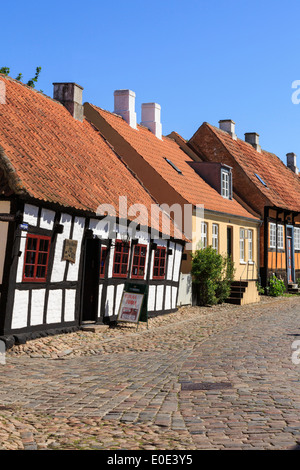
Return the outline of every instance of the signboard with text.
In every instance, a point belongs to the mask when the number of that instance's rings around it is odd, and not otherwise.
[[[143,294],[132,293],[128,292],[124,292],[122,298],[118,317],[118,321],[123,321],[137,323],[139,320],[141,310],[144,297]]]

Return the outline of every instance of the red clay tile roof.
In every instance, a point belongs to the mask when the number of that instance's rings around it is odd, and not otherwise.
[[[15,193],[70,208],[96,213],[98,206],[103,203],[112,204],[118,210],[119,196],[128,196],[128,207],[138,203],[146,205],[150,215],[151,204],[156,203],[149,193],[115,153],[94,127],[85,120],[81,123],[73,118],[63,105],[19,82],[1,75],[0,80],[5,82],[6,90],[6,104],[0,104],[0,166],[5,172]],[[167,233],[167,227],[159,225],[162,232]],[[175,230],[175,238],[181,238],[179,230]],[[147,220],[143,220],[143,224],[150,225]]]
[[[192,169],[188,163],[193,161],[179,146],[174,140],[164,136],[161,141],[153,133],[143,126],[138,125],[137,129],[133,129],[123,118],[117,115],[90,104],[127,142],[153,167],[188,203],[195,205],[204,204],[204,209],[211,210],[233,215],[255,219],[255,217],[246,210],[234,199],[231,200],[223,198],[217,191],[210,186]],[[169,158],[182,173],[182,175],[175,171],[165,159]]]
[[[266,151],[257,152],[251,145],[240,139],[234,140],[228,133],[217,128],[207,123],[203,123],[201,127],[206,126],[222,143],[251,180],[270,202],[273,206],[295,211],[300,211],[300,183],[299,176],[285,166],[282,160],[274,154]],[[266,188],[255,175],[259,175],[266,184]]]

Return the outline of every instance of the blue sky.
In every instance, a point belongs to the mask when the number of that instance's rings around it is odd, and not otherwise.
[[[220,119],[234,119],[238,137],[243,139],[245,132],[259,132],[261,147],[275,153],[285,161],[286,152],[296,152],[300,167],[300,105],[292,104],[292,82],[300,79],[299,45],[300,39],[300,1],[252,0],[197,0],[153,0],[149,2],[130,0],[96,0],[76,1],[26,2],[17,1],[1,4],[1,55],[0,66],[10,66],[12,78],[22,71],[25,81],[32,77],[38,65],[42,70],[37,87],[52,97],[52,83],[56,81],[74,81],[84,87],[84,99],[113,112],[113,90],[128,88],[136,92],[136,110],[139,123],[141,103],[155,101],[161,105],[163,133],[167,134],[174,130],[189,139],[204,120],[217,126]]]

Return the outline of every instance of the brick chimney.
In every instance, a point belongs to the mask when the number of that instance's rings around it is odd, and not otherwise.
[[[114,93],[114,113],[119,115],[123,117],[123,118],[132,128],[137,129],[137,121],[135,109],[135,98],[136,96],[134,92],[130,90],[115,90]]]
[[[235,122],[229,119],[227,120],[220,120],[219,123],[219,128],[224,131],[228,133],[234,140],[237,140],[237,137],[235,133]]]
[[[141,124],[149,129],[157,138],[162,139],[162,135],[161,112],[161,106],[156,103],[142,103],[142,119]]]
[[[255,150],[261,153],[261,148],[259,144],[259,134],[258,134],[254,132],[250,133],[245,133],[245,142],[246,142],[252,145]]]
[[[299,172],[298,168],[297,167],[297,157],[295,153],[288,153],[286,154],[287,160],[287,167],[291,169],[294,173],[298,174]]]
[[[53,83],[54,89],[53,98],[58,101],[62,103],[74,118],[82,122],[83,120],[83,113],[82,94],[83,88],[75,83]]]

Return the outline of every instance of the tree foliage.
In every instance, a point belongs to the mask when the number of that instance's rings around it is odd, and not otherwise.
[[[197,292],[198,302],[201,305],[212,305],[223,302],[230,296],[231,282],[233,281],[235,269],[231,257],[218,254],[215,249],[210,246],[206,247],[206,248],[198,250],[192,255],[192,271],[193,281],[196,287]]]
[[[35,76],[29,80],[28,81],[26,84],[31,87],[35,89],[35,85],[38,80],[41,71],[41,67],[37,67],[36,70]],[[6,67],[2,67],[1,69],[0,67],[0,74],[3,74],[7,76],[10,74],[10,68]],[[23,77],[23,73],[19,73],[16,78],[16,80],[21,81]]]

